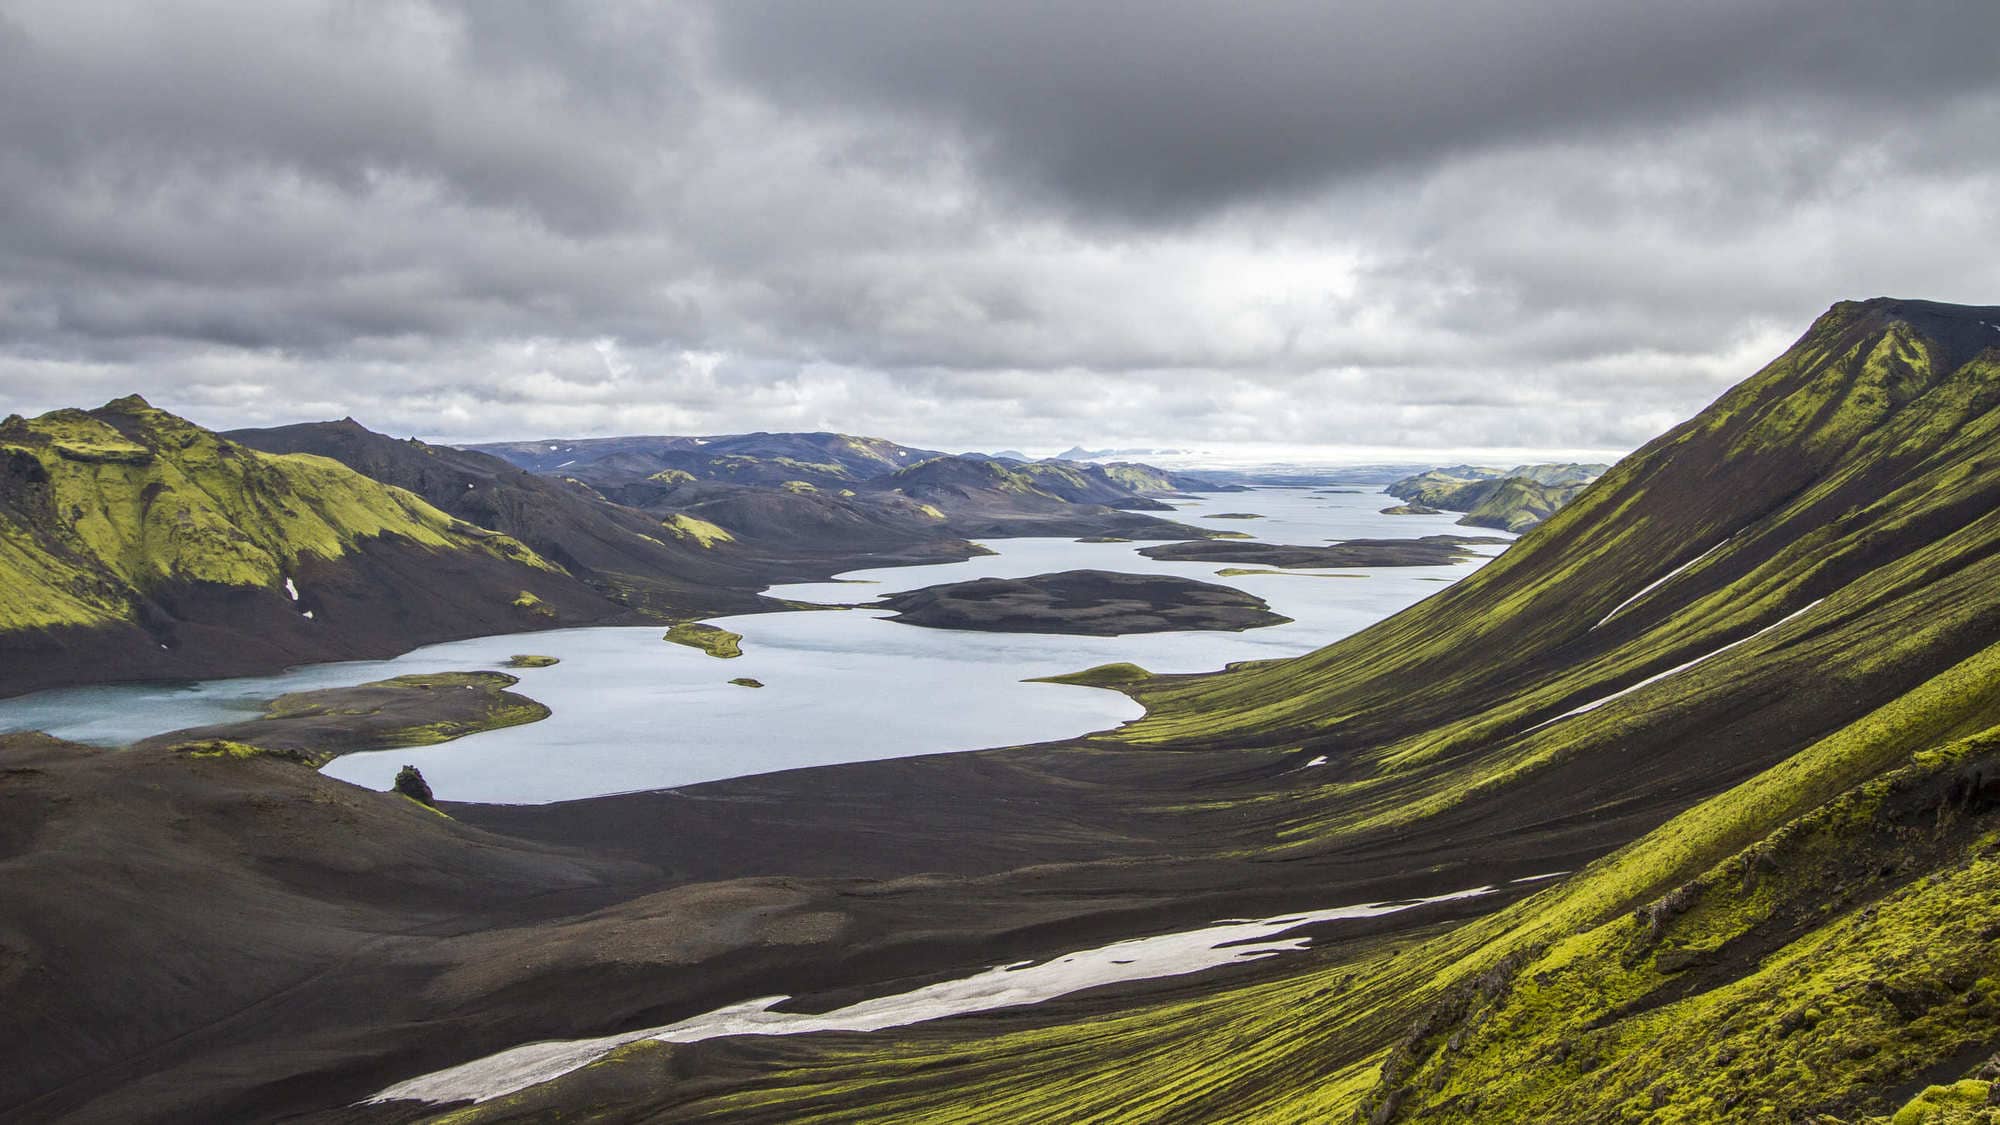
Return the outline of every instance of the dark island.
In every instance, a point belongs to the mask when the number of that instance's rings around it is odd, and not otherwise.
[[[1450,565],[1470,556],[1466,544],[1502,544],[1510,541],[1498,538],[1439,535],[1413,539],[1353,539],[1326,546],[1287,545],[1255,541],[1195,541],[1164,544],[1140,549],[1139,554],[1163,561],[1243,564],[1292,568],[1423,566]]]
[[[1018,579],[989,578],[934,586],[883,597],[877,604],[898,611],[894,621],[939,628],[1003,632],[1034,632],[1100,636],[1196,629],[1235,631],[1285,623],[1290,619],[1271,612],[1264,600],[1234,588],[1176,577],[1091,570],[1076,570]]]

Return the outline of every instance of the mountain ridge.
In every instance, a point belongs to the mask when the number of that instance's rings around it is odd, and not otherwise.
[[[9,669],[0,689],[12,694],[46,684],[253,672],[305,661],[392,654],[429,640],[609,619],[618,609],[518,541],[448,515],[406,490],[385,486],[325,457],[264,455],[153,407],[134,394],[91,411],[66,410],[0,421],[0,565],[8,573],[0,599],[0,653]]]
[[[614,503],[586,485],[534,473],[489,454],[381,435],[348,417],[337,422],[227,431],[224,436],[269,453],[304,452],[330,457],[373,479],[408,489],[457,517],[510,534],[589,582],[608,597],[658,618],[670,619],[772,608],[758,593],[765,583],[749,563],[714,552],[712,540],[685,535],[655,515]]]

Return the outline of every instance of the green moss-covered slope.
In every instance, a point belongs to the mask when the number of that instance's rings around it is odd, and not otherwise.
[[[438,602],[434,614],[470,614],[458,635],[492,630],[520,616],[510,603],[525,589],[552,606],[552,618],[607,610],[559,567],[513,539],[446,514],[408,491],[386,486],[321,456],[261,454],[132,397],[90,411],[66,410],[0,422],[0,648],[18,656],[0,676],[0,691],[22,690],[45,672],[86,679],[172,672],[160,662],[179,654],[188,672],[229,665],[229,635],[262,629],[292,659],[402,649],[451,631],[447,622],[404,611],[416,634],[399,645],[360,636],[388,623],[433,582],[456,582],[456,592]],[[379,612],[351,612],[358,603]]]
[[[1476,576],[1357,636],[1302,658],[1124,685],[1151,706],[1117,741],[1184,754],[1285,753],[1260,796],[1217,795],[1207,806],[1256,859],[1312,867],[1403,854],[1411,879],[1470,850],[1537,850],[1558,871],[1587,839],[1625,841],[1544,890],[1477,920],[1333,947],[1265,980],[1175,990],[1159,998],[1040,1022],[915,1026],[868,1037],[749,1045],[729,1059],[731,1078],[694,1089],[637,1079],[595,1112],[618,1121],[671,1105],[676,1119],[745,1121],[1692,1122],[1980,1120],[2000,1043],[2000,502],[2000,310],[1882,300],[1837,304],[1789,351],[1704,412],[1625,460]],[[613,1080],[601,1073],[473,1112],[472,1119],[525,1119]],[[602,1065],[637,1075],[687,1064],[657,1047]]]

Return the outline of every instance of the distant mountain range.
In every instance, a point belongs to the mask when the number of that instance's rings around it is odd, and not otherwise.
[[[758,592],[774,582],[814,579],[857,566],[960,559],[981,551],[968,537],[1033,534],[1175,540],[1214,534],[1143,513],[1169,509],[1156,498],[1208,482],[1143,466],[999,461],[953,457],[877,439],[831,434],[755,434],[705,438],[614,438],[489,446],[514,459],[381,435],[351,419],[217,434],[130,396],[95,408],[0,422],[0,695],[71,683],[259,673],[309,661],[386,656],[441,639],[566,625],[663,620],[782,607]]]
[[[1078,446],[1073,446],[1050,459],[1083,461],[1117,459],[1125,460],[1150,456],[1180,456],[1190,454],[1189,450],[1177,448],[1112,448],[1091,450]]]
[[[475,444],[464,448],[496,456],[533,472],[566,475],[590,483],[620,483],[664,472],[687,472],[701,479],[771,484],[797,479],[820,485],[851,483],[944,455],[938,451],[909,447],[885,440],[831,433],[760,433],[708,436],[638,436]]]

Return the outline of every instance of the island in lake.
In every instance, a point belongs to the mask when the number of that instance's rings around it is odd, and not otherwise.
[[[1210,562],[1286,568],[1378,567],[1451,565],[1473,555],[1464,548],[1472,544],[1505,544],[1507,539],[1439,535],[1413,539],[1353,539],[1326,546],[1289,545],[1257,541],[1195,541],[1170,543],[1142,548],[1137,553],[1156,560],[1180,562]]]
[[[1019,579],[989,578],[933,586],[883,597],[877,604],[897,611],[894,621],[939,628],[1005,632],[1035,632],[1101,636],[1183,630],[1241,630],[1285,623],[1292,619],[1273,613],[1263,599],[1231,587],[1172,576],[1121,573],[1097,570],[1074,570]]]

